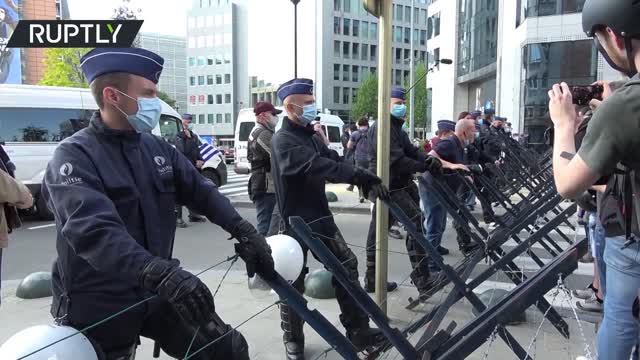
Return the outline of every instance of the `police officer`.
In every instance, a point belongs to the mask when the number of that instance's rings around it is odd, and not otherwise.
[[[53,297],[51,312],[58,323],[81,329],[145,299],[152,299],[86,332],[103,359],[129,359],[134,352],[140,335],[154,340],[172,357],[183,357],[198,329],[192,348],[197,349],[229,332],[231,333],[196,355],[197,359],[248,359],[248,346],[242,335],[223,322],[216,312],[211,292],[202,281],[179,266],[179,261],[170,259],[175,229],[175,202],[182,203],[202,213],[237,239],[236,250],[245,261],[250,275],[256,272],[268,277],[273,275],[273,261],[264,237],[239,215],[215,185],[200,176],[194,166],[168,143],[150,133],[158,124],[162,106],[157,96],[157,83],[163,68],[163,58],[149,51],[138,48],[93,49],[81,58],[81,67],[100,110],[93,115],[89,126],[59,144],[47,168],[43,183],[43,194],[57,221],[57,256],[52,269]]]
[[[427,155],[411,143],[406,132],[402,128],[406,114],[405,93],[404,88],[393,88],[391,92],[390,141],[390,175],[389,173],[391,199],[399,206],[414,223],[419,232],[422,232],[422,216],[419,205],[419,196],[417,187],[413,180],[414,173],[429,171],[438,171],[441,163],[436,159]],[[411,235],[406,237],[406,246],[412,267],[411,279],[422,296],[432,287],[425,251]],[[367,267],[365,279],[365,289],[369,292],[375,292],[375,263],[376,209],[374,205],[367,240]],[[368,134],[370,161],[370,169],[374,174],[377,169],[377,122],[371,126]],[[390,282],[387,286],[388,292],[397,288],[397,284]],[[389,221],[390,226],[393,221]]]
[[[193,132],[193,122],[192,124],[193,115],[184,113],[182,116],[183,131],[179,132],[173,142],[176,147],[176,149],[184,155],[194,167],[200,171],[204,163],[199,147],[201,143],[198,138]],[[183,204],[177,204],[176,207],[177,218],[176,225],[184,229],[187,225],[182,218]],[[189,208],[189,222],[206,222],[205,218],[199,215]]]
[[[488,126],[483,126],[479,136],[478,141],[474,144],[475,148],[473,151],[477,150],[476,158],[481,160],[481,164],[488,163],[493,163],[499,167],[504,144],[504,132],[503,128],[504,122],[502,117],[495,116],[492,109],[488,109],[489,113],[485,117],[484,122],[491,121]],[[490,205],[493,199],[487,189],[481,187],[480,192],[487,200],[486,202],[481,202],[484,222],[492,229],[496,226],[494,219],[495,215]],[[485,176],[494,177],[489,171]]]
[[[251,165],[251,174],[248,185],[249,189],[249,195],[256,207],[258,232],[264,236],[266,236],[269,229],[272,215],[276,202],[275,190],[271,173],[271,143],[274,132],[279,120],[278,116],[283,110],[277,110],[270,102],[258,102],[254,108],[254,113],[256,117],[256,124],[249,137],[247,154],[247,158]]]
[[[317,111],[313,94],[313,81],[308,79],[293,79],[281,85],[276,95],[283,101],[287,115],[284,119],[281,128],[274,136],[272,142],[272,169],[276,192],[279,213],[284,221],[292,216],[299,216],[309,225],[319,241],[323,241],[338,259],[346,268],[352,281],[358,283],[357,259],[347,245],[335,223],[325,195],[325,185],[327,181],[338,183],[349,183],[367,189],[372,196],[388,199],[388,192],[379,178],[365,169],[355,167],[350,163],[342,162],[337,152],[330,150],[316,133],[322,131],[321,126],[313,127],[312,122],[316,119]],[[346,330],[348,339],[358,348],[362,349],[379,343],[382,338],[379,330],[370,328],[368,316],[358,306],[343,287],[334,278],[333,283],[341,312],[340,320]],[[304,345],[303,322],[285,303],[281,307],[281,315],[285,346],[288,359],[304,359]],[[292,285],[301,292],[304,292],[304,277],[307,271],[303,271],[301,275]],[[285,232],[289,231],[285,223]]]

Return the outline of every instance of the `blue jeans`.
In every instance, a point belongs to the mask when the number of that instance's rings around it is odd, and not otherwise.
[[[640,323],[632,315],[632,306],[640,288],[640,243],[633,244],[622,250],[625,240],[624,236],[606,238],[607,243],[604,253],[604,258],[606,263],[607,291],[604,302],[604,319],[598,333],[598,358],[612,360],[629,360],[633,347],[637,344],[640,327]]]
[[[438,200],[420,183],[420,196],[425,214],[424,227],[423,227],[427,240],[431,242],[436,247],[441,245],[443,235],[446,228],[447,214],[446,210]]]
[[[271,193],[264,193],[266,194],[255,195],[254,202],[256,206],[257,222],[258,222],[257,227],[258,233],[266,237],[269,230],[269,228],[273,211],[276,204],[276,198],[275,194]]]
[[[589,223],[588,221],[590,242],[593,250],[593,256],[597,265],[599,281],[599,290],[601,290],[604,296],[606,287],[606,264],[604,260],[605,245],[606,243],[604,229],[602,226],[596,213],[589,213]]]

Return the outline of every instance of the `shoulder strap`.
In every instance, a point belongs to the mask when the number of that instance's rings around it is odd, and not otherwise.
[[[638,182],[640,179],[638,176],[637,170],[631,170],[629,174],[629,179],[631,183],[630,190],[630,202],[632,202],[632,211],[635,212],[635,219],[638,229],[640,229],[640,191]],[[631,224],[627,227],[632,230]]]

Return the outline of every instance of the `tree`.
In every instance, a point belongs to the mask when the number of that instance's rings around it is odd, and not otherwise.
[[[354,121],[365,115],[376,117],[378,109],[378,77],[374,74],[369,74],[361,83],[357,91],[357,94],[350,110],[350,118]]]
[[[112,19],[117,20],[136,20],[141,19],[141,10],[142,9],[138,8],[134,10],[131,8],[133,5],[131,0],[122,0],[122,3],[115,8],[113,12]],[[140,47],[140,41],[139,36],[136,36],[131,46],[134,47]]]
[[[170,107],[175,108],[175,106],[176,100],[175,100],[169,96],[169,95],[162,91],[157,91],[157,96],[162,100],[167,103]]]
[[[425,65],[423,62],[419,62],[415,68],[415,80],[422,79],[413,89],[415,93],[415,101],[414,124],[415,128],[424,128],[427,124],[427,89],[426,82],[424,78],[427,70]],[[407,113],[409,115],[412,104],[410,104],[410,99],[409,92],[407,90]],[[408,80],[405,89],[409,89],[413,84],[409,84]],[[409,118],[407,114],[407,122]]]
[[[40,82],[41,85],[54,86],[87,88],[89,85],[80,67],[80,58],[91,49],[81,48],[51,48],[45,50],[45,61],[46,69],[43,78]]]

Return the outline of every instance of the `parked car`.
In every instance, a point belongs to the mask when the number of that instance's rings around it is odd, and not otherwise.
[[[234,162],[235,160],[235,155],[234,157],[235,152],[233,148],[229,148],[225,150],[224,151],[225,160],[226,164],[230,164]]]

